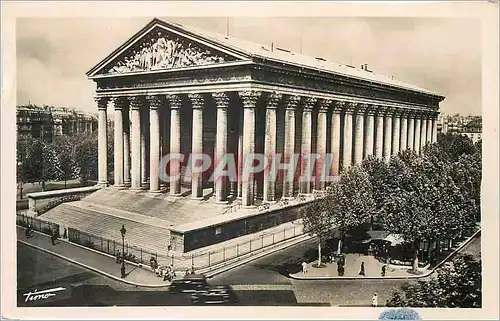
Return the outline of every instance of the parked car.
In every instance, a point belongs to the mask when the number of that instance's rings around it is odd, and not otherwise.
[[[171,284],[169,288],[169,293],[180,293],[193,292],[205,290],[208,286],[207,278],[203,275],[195,274],[188,274],[178,279],[174,279]]]
[[[191,300],[193,304],[216,304],[233,303],[237,302],[236,296],[230,286],[222,285],[218,286],[210,287],[204,290],[195,292],[196,293],[191,294]]]

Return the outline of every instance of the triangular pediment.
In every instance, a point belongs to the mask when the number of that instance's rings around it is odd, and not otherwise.
[[[190,33],[177,26],[155,19],[142,30],[86,74],[90,77],[98,75],[114,75],[174,69],[229,63],[247,58],[239,53],[215,44],[208,39],[204,40],[202,36]]]

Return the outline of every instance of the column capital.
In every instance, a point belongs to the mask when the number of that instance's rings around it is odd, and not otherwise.
[[[356,112],[359,116],[359,114],[363,114],[368,111],[368,109],[369,105],[365,103],[360,103],[358,104],[357,104],[356,108]]]
[[[358,104],[359,103],[353,102],[346,102],[344,105],[344,111],[351,114],[355,112],[357,108]]]
[[[242,101],[244,109],[245,108],[255,108],[255,106],[259,97],[260,97],[262,92],[249,90],[250,91],[242,91],[238,92],[238,94]]]
[[[155,110],[161,107],[162,103],[162,96],[156,95],[150,95],[146,96],[146,98],[149,103],[150,109]]]
[[[281,93],[273,92],[268,94],[266,101],[266,108],[269,109],[275,109],[282,98],[283,96]]]
[[[192,108],[195,109],[199,109],[203,108],[204,103],[204,99],[202,95],[198,93],[189,93],[188,96],[192,104]]]
[[[182,99],[180,95],[176,94],[168,94],[165,96],[168,101],[169,101],[170,107],[172,109],[180,109],[182,105]]]
[[[136,110],[141,109],[145,102],[144,96],[133,96],[129,98],[130,102],[130,105],[132,110]]]
[[[379,111],[378,105],[372,104],[367,104],[366,111],[365,109],[366,114],[371,116],[376,115]]]
[[[211,94],[216,104],[217,108],[227,108],[229,104],[229,96],[224,92],[216,92]]]
[[[323,99],[323,98],[319,100],[319,112],[327,112],[329,108],[332,104],[333,101],[330,99]]]
[[[108,101],[109,103],[109,98],[107,97],[94,97],[94,99],[97,104],[98,110],[107,109]]]
[[[396,108],[397,109],[392,109],[392,112],[393,116],[401,116],[404,112],[404,110]]]
[[[304,107],[303,105],[304,110],[309,110],[313,109],[318,99],[314,97],[306,97],[304,101]]]
[[[343,101],[338,100],[334,100],[332,106],[332,110],[335,112],[341,112],[345,106],[345,102]]]
[[[286,106],[286,109],[295,109],[298,105],[301,99],[302,98],[298,95],[288,95],[286,98],[285,102]]]
[[[125,96],[118,96],[120,97],[116,97],[112,98],[112,100],[114,107],[115,110],[120,110],[124,109],[128,106],[129,102],[128,98]]]

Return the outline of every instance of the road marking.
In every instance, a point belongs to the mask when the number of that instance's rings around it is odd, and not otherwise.
[[[235,290],[243,291],[262,290],[267,290],[271,291],[273,290],[277,291],[282,290],[280,291],[287,290],[293,290],[292,285],[286,284],[243,284],[239,285],[231,285],[231,287]]]

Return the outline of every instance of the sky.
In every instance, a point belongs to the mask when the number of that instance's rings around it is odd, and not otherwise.
[[[305,18],[289,17],[277,18],[216,17],[212,18],[200,17],[157,17],[165,20],[224,34],[228,24],[230,36],[268,45],[272,42],[278,47],[285,48],[316,57],[322,57],[330,61],[358,66],[366,63],[371,70],[443,95],[447,98],[440,105],[442,114],[481,115],[481,29],[479,21],[473,19],[455,18],[419,18],[321,17]],[[75,108],[88,112],[97,112],[93,97],[95,93],[95,83],[84,74],[154,18],[75,18],[18,18],[16,26],[17,56],[17,105],[32,104]]]

